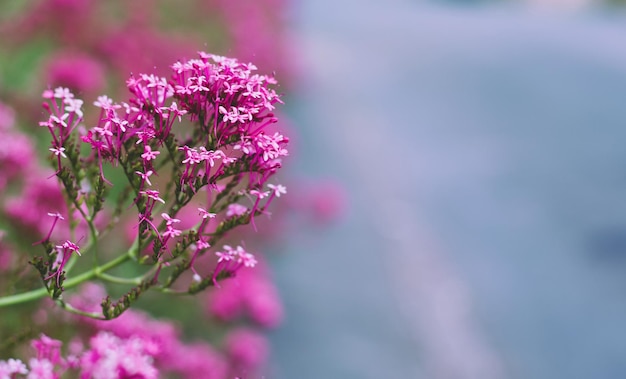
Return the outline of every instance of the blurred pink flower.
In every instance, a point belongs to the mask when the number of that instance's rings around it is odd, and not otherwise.
[[[54,365],[61,363],[61,350],[62,342],[58,340],[53,339],[44,334],[41,334],[40,338],[32,341],[31,345],[35,350],[37,354],[37,359],[43,359],[47,360]]]
[[[17,196],[7,200],[5,206],[5,211],[7,216],[14,224],[26,229],[31,230],[31,237],[33,237],[33,241],[47,234],[50,230],[53,223],[56,219],[49,217],[43,217],[49,213],[54,213],[58,212],[67,216],[67,209],[63,195],[56,180],[42,180],[41,178],[51,176],[51,173],[46,173],[37,172],[29,174],[24,185],[24,190]],[[55,238],[60,239],[68,238],[69,229],[67,224],[63,223],[59,223],[56,227],[54,232]]]
[[[179,373],[181,378],[196,379],[194,378],[213,379],[222,379],[227,377],[228,365],[223,356],[207,343],[196,343],[187,345],[179,344],[173,353],[167,360],[163,361],[163,368],[169,371]]]
[[[2,190],[15,179],[23,175],[31,170],[36,158],[33,143],[26,135],[8,129],[4,129],[0,126],[0,190]],[[2,123],[2,109],[0,109],[0,123]]]
[[[15,123],[15,114],[14,110],[5,104],[0,102],[0,131],[1,131],[13,128]]]
[[[257,370],[267,361],[269,354],[269,344],[266,337],[262,334],[251,329],[245,328],[240,328],[232,331],[226,336],[225,343],[225,351],[230,360],[232,366],[236,374]]]
[[[321,181],[309,187],[310,189],[306,195],[308,199],[309,207],[312,216],[319,222],[324,223],[336,220],[342,215],[346,207],[347,196],[344,189],[339,183],[332,181]]]
[[[219,288],[213,289],[209,295],[206,310],[209,314],[223,321],[231,321],[243,316],[263,327],[271,328],[277,326],[283,319],[283,307],[276,288],[272,281],[267,267],[261,260],[254,270],[240,270],[235,277],[230,280],[221,282]]]
[[[62,86],[68,87],[78,92],[95,92],[101,90],[105,84],[105,73],[103,65],[97,60],[86,54],[64,51],[56,54],[50,57],[45,69],[45,76],[48,83],[51,87]]]
[[[120,338],[110,333],[104,332],[100,332],[90,339],[90,349],[82,354],[80,360],[81,374],[80,378],[128,378],[155,379],[159,376],[152,357],[153,351],[149,341],[144,340],[140,337],[135,336],[125,339]]]

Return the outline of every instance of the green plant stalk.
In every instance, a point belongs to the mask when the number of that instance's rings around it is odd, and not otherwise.
[[[136,240],[132,247],[124,254],[100,266],[98,266],[71,279],[64,281],[63,286],[65,288],[71,288],[91,279],[102,276],[103,273],[124,263],[129,260],[136,258],[137,241]],[[45,297],[49,295],[49,290],[44,287],[38,289],[10,296],[0,297],[0,307],[8,306],[36,300]]]

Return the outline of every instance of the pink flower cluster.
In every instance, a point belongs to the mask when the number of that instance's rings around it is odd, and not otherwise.
[[[127,339],[122,339],[106,332],[100,332],[90,339],[90,348],[84,352],[79,356],[77,364],[80,369],[81,377],[87,378],[91,377],[96,378],[108,379],[133,377],[147,379],[157,378],[158,374],[157,370],[154,366],[154,355],[157,351],[155,346],[138,337],[131,337]]]
[[[268,342],[260,332],[248,327],[238,326],[227,331],[222,341],[217,342],[217,348],[208,343],[198,341],[190,343],[182,341],[181,332],[172,322],[154,319],[143,312],[131,309],[115,320],[103,321],[73,315],[69,320],[76,325],[89,327],[96,333],[105,333],[116,337],[121,341],[137,340],[142,344],[160,373],[170,373],[182,378],[196,378],[221,379],[255,371],[265,363],[269,352]],[[94,284],[88,284],[77,294],[71,297],[71,301],[79,308],[86,311],[92,311],[98,308],[97,300],[105,295],[104,288]]]
[[[24,238],[31,243],[31,237],[48,233],[49,239],[58,219],[41,215],[53,213],[63,218],[58,211],[67,215],[67,211],[62,193],[57,183],[53,181],[41,180],[42,177],[50,177],[53,173],[40,167],[36,159],[35,147],[30,137],[15,127],[15,115],[12,109],[0,102],[0,213],[12,227],[12,233],[4,235],[4,242],[0,237],[0,270],[5,270],[10,267],[11,257],[11,241],[16,242]],[[67,225],[62,225],[54,236],[60,238],[67,238],[69,229]]]
[[[213,185],[230,171],[236,170],[243,165],[252,173],[250,188],[254,188],[263,184],[280,166],[281,158],[287,155],[287,138],[278,133],[268,135],[263,131],[267,126],[277,121],[272,112],[275,103],[280,102],[278,94],[267,86],[275,83],[272,77],[252,73],[257,67],[226,58],[200,52],[200,58],[173,64],[173,81],[152,75],[143,74],[129,79],[126,84],[134,97],[129,102],[115,103],[107,97],[101,97],[94,104],[102,109],[99,124],[91,129],[81,140],[90,144],[97,159],[113,162],[120,159],[123,151],[128,152],[134,144],[141,146],[142,171],[136,172],[142,179],[142,184],[151,184],[147,177],[152,174],[154,162],[160,153],[158,149],[165,145],[176,121],[181,122],[182,116],[187,115],[191,122],[199,122],[205,138],[198,147],[182,144],[176,148],[183,153],[180,162],[185,169],[180,176],[180,184],[195,188],[202,179]],[[52,114],[46,126],[63,118],[73,122],[70,112],[63,115]],[[64,97],[63,103],[71,101],[71,97]]]
[[[71,346],[71,352],[64,358],[61,351],[62,342],[42,334],[39,339],[33,340],[31,344],[36,353],[36,357],[30,358],[27,365],[18,359],[0,360],[0,379],[14,379],[18,378],[35,379],[58,379],[65,373],[76,372],[80,378],[109,379],[129,378],[154,379],[158,378],[158,372],[154,365],[154,357],[156,347],[137,337],[125,339],[120,338],[108,332],[101,331],[90,339],[88,349],[83,349],[78,342]]]
[[[49,277],[44,279],[56,278],[57,286],[60,286],[60,278],[63,272],[63,270],[69,259],[74,253],[80,256],[79,246],[68,240],[66,240],[60,245],[56,245],[56,252],[57,254],[56,259],[53,265],[54,272]]]
[[[57,217],[47,216],[50,214],[68,215],[68,211],[63,194],[58,184],[51,180],[42,180],[42,177],[49,177],[55,173],[51,170],[44,170],[39,167],[32,171],[24,174],[22,191],[6,200],[3,205],[5,214],[13,224],[28,233],[24,236],[28,242],[35,242],[35,238],[42,235],[47,235],[49,239],[65,239],[69,237],[69,225],[65,223],[59,223]],[[86,226],[81,223],[78,229],[82,229]],[[0,168],[0,178],[4,172]]]
[[[273,88],[276,82],[272,77],[254,73],[257,67],[233,59],[200,52],[199,58],[173,63],[171,80],[151,74],[134,75],[126,82],[132,97],[126,102],[117,103],[104,95],[93,104],[101,110],[96,126],[82,132],[81,141],[91,146],[91,155],[81,158],[80,147],[71,139],[83,119],[82,102],[66,88],[45,91],[43,96],[47,101],[44,106],[50,116],[39,125],[47,128],[52,136],[51,152],[57,163],[57,174],[68,191],[74,191],[74,205],[87,204],[100,209],[93,197],[93,189],[109,181],[105,176],[105,165],[121,166],[136,194],[134,201],[138,211],[138,237],[154,241],[155,261],[163,262],[163,253],[174,246],[173,241],[192,237],[190,246],[194,246],[190,268],[199,276],[194,266],[197,254],[202,254],[228,230],[241,224],[254,223],[254,215],[261,214],[273,200],[286,193],[285,186],[266,182],[281,166],[283,157],[287,156],[287,138],[278,132],[266,133],[267,126],[277,122],[273,109],[281,100]],[[218,260],[212,279],[215,284],[221,272],[231,275],[243,267],[253,267],[257,260],[240,246],[234,249],[225,244],[223,251],[216,253]],[[198,207],[200,218],[187,230],[181,230],[177,213],[200,193],[201,202],[210,205],[206,208]],[[175,186],[164,189],[150,177],[163,177],[164,164],[173,164],[173,170],[168,179]],[[250,200],[250,206],[246,207],[238,202],[240,198]],[[211,224],[209,220],[216,217],[223,222]],[[80,209],[84,219],[89,210]],[[88,175],[96,167],[98,175]],[[171,254],[181,255],[184,248]],[[83,182],[78,183],[76,177],[84,177]]]
[[[278,293],[267,266],[261,261],[255,270],[248,270],[242,271],[233,279],[220,284],[220,288],[207,294],[206,311],[209,315],[225,322],[239,322],[244,318],[263,328],[272,328],[278,326],[282,320],[284,311]]]
[[[16,130],[14,126],[15,120],[15,115],[12,109],[0,102],[0,191],[4,191],[8,184],[13,182],[21,176],[24,172],[28,172],[33,168],[35,153],[33,144],[27,136]]]
[[[58,170],[61,171],[61,158],[68,158],[65,153],[66,145],[74,130],[83,121],[83,113],[82,109],[83,101],[79,99],[75,99],[73,94],[66,88],[60,87],[53,90],[48,90],[43,93],[43,97],[51,101],[43,103],[44,108],[48,111],[49,115],[48,120],[40,122],[40,126],[47,128],[52,136],[52,147],[49,149],[57,159],[58,166]]]
[[[174,377],[219,379],[254,376],[267,359],[269,346],[262,329],[276,326],[283,319],[283,308],[263,258],[253,255],[247,228],[237,228],[248,223],[263,228],[251,238],[272,239],[260,215],[269,215],[268,206],[287,192],[273,177],[288,153],[283,121],[278,125],[274,107],[281,102],[274,77],[259,74],[253,64],[201,52],[197,59],[183,60],[168,66],[177,57],[191,57],[198,42],[213,47],[225,47],[205,11],[189,15],[192,33],[183,34],[161,29],[159,12],[173,5],[142,0],[116,3],[87,0],[50,0],[23,7],[0,27],[0,35],[10,54],[22,54],[34,40],[43,39],[49,48],[38,57],[40,77],[53,86],[43,94],[47,119],[39,124],[53,136],[47,153],[53,169],[40,167],[31,137],[14,129],[15,113],[0,103],[0,217],[6,230],[0,230],[0,292],[8,297],[30,289],[40,280],[24,276],[26,261],[33,258],[31,242],[39,240],[46,253],[38,270],[47,287],[64,296],[52,296],[63,309],[119,318],[105,322],[46,310],[54,301],[45,301],[34,318],[36,326],[57,339],[75,332],[79,337],[63,344],[44,335],[33,342],[35,357],[0,361],[0,379],[80,377],[85,379]],[[287,50],[282,12],[289,4],[283,0],[193,0],[179,11],[206,3],[212,7],[209,17],[214,17],[229,36],[228,51],[239,58],[254,60],[265,74],[275,68],[282,80],[291,78],[294,55]],[[186,335],[172,322],[158,320],[127,305],[148,289],[170,293],[205,289],[214,286],[197,304],[209,314]],[[117,301],[111,301],[102,287],[88,294],[89,302],[68,295],[81,279],[115,282],[118,287],[135,285]],[[137,73],[125,83],[132,96],[117,102],[106,96],[98,97],[94,113],[75,94],[94,99],[105,85],[113,98],[120,98],[113,81],[131,72]],[[22,126],[35,125],[39,112],[29,107],[31,91],[26,89],[12,99]],[[9,335],[32,320],[23,309],[16,309],[22,323],[3,325],[2,335]],[[132,241],[118,241],[115,237],[117,220],[130,227]],[[125,257],[132,270],[110,269]],[[186,337],[211,334],[206,341],[188,343]],[[219,41],[206,40],[215,34]],[[188,290],[181,282],[191,281]]]
[[[280,167],[280,159],[288,154],[285,148],[288,139],[278,133],[270,135],[263,132],[267,126],[277,121],[272,112],[280,99],[274,90],[268,87],[277,83],[272,77],[254,74],[256,67],[251,64],[243,64],[234,59],[217,56],[200,52],[200,59],[196,59],[177,63],[172,66],[175,97],[182,103],[184,109],[192,113],[192,120],[197,118],[208,133],[206,142],[211,143],[211,135],[222,149],[214,151],[196,151],[193,147],[185,146],[180,147],[185,153],[185,178],[196,176],[199,171],[204,174],[216,165],[214,160],[221,159],[222,163],[215,171],[225,171],[228,165],[234,164],[239,160],[245,162],[258,172],[251,180],[254,185],[261,184]],[[244,154],[236,154],[238,150]]]
[[[87,54],[70,51],[62,51],[49,57],[46,67],[46,76],[49,83],[93,93],[102,89],[105,83],[105,70],[102,63]]]

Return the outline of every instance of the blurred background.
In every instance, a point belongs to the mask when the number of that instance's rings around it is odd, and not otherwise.
[[[341,179],[346,191],[346,213],[335,229],[302,231],[290,237],[290,253],[276,261],[278,286],[286,303],[286,323],[273,334],[275,378],[626,378],[626,150],[623,145],[626,137],[626,14],[619,1],[565,0],[494,1],[312,0],[295,2],[294,21],[303,74],[296,96],[289,101],[294,122],[299,129],[297,169],[312,175],[331,174]]]

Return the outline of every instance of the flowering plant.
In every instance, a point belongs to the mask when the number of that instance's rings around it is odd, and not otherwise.
[[[84,0],[37,0],[29,2],[0,2],[0,202],[0,379],[77,377],[84,378],[152,377],[211,378],[257,377],[268,370],[269,343],[264,329],[277,327],[283,319],[283,307],[264,252],[276,251],[276,242],[302,224],[324,224],[337,216],[342,207],[342,190],[334,183],[278,174],[289,141],[277,131],[295,138],[288,121],[273,108],[280,105],[275,75],[287,90],[297,74],[297,54],[293,54],[285,18],[289,0],[191,0],[185,3],[162,0],[119,2]],[[197,45],[240,60],[202,53],[197,59],[174,62],[182,57],[195,57]],[[44,94],[44,113],[39,105],[42,81],[49,84]],[[38,152],[46,153],[49,165],[41,165]],[[286,191],[284,183],[298,196],[283,196]]]
[[[42,288],[0,297],[0,308],[47,297],[68,312],[98,320],[111,320],[123,314],[149,289],[168,294],[195,294],[257,264],[257,258],[242,245],[232,246],[223,241],[233,229],[248,224],[255,226],[255,217],[268,213],[267,206],[286,192],[286,187],[271,180],[287,153],[288,138],[270,128],[277,120],[273,112],[280,98],[273,88],[277,83],[271,76],[255,74],[256,66],[233,59],[200,52],[199,58],[173,63],[171,79],[145,74],[130,77],[126,83],[131,95],[127,101],[118,103],[102,95],[93,104],[101,110],[93,128],[85,129],[82,101],[64,87],[44,91],[44,108],[49,116],[39,124],[51,135],[50,153],[56,170],[49,180],[55,175],[62,190],[64,203],[42,215],[50,218],[49,228],[35,245],[43,245],[44,255],[34,255],[30,262],[39,272]],[[0,378],[29,373],[29,379],[39,370],[78,370],[86,375],[107,353],[106,346],[120,346],[115,372],[130,377],[138,366],[126,367],[122,358],[135,357],[137,362],[149,362],[164,349],[137,344],[132,335],[120,342],[115,335],[99,333],[91,341],[90,350],[77,350],[66,358],[60,358],[60,342],[44,336],[32,343],[38,351],[36,360],[30,362],[30,371],[19,360],[0,361]],[[126,286],[125,294],[114,300],[110,294],[100,294],[99,310],[94,310],[93,293],[86,301],[66,295],[66,290],[92,280]],[[109,234],[123,222],[130,207],[135,219],[126,229],[133,240],[117,254],[119,243],[108,242]],[[110,273],[122,265],[132,265],[136,275],[126,276]],[[153,377],[149,364],[141,377]],[[114,197],[108,192],[117,187],[124,187]],[[249,333],[241,332],[239,337],[250,340]],[[79,262],[86,259],[91,262],[87,267]]]

